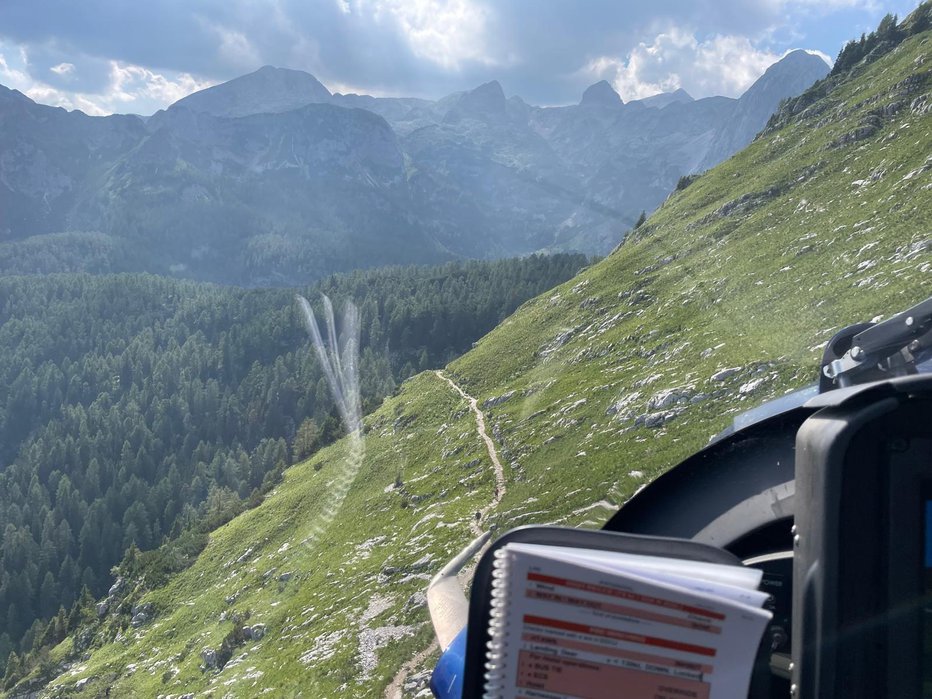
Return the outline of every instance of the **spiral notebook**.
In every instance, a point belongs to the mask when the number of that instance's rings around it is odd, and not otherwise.
[[[769,596],[757,590],[762,575],[759,570],[719,564],[596,550],[511,542],[495,552],[489,644],[483,696],[504,699],[643,699],[731,699],[747,695],[753,663],[770,614],[762,608]]]

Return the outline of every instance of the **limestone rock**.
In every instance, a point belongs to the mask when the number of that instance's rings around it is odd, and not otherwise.
[[[691,390],[684,387],[673,388],[662,391],[649,398],[647,408],[654,411],[667,409],[679,403],[689,402],[692,396]]]
[[[137,628],[150,621],[154,614],[154,605],[151,603],[138,603],[133,605],[131,613],[131,624],[133,628]]]
[[[756,390],[764,383],[765,379],[761,378],[758,378],[745,383],[739,388],[739,394],[742,395],[750,394]]]
[[[733,376],[738,373],[742,369],[739,367],[732,367],[730,368],[722,369],[711,376],[710,379],[717,382],[722,382]]]
[[[266,625],[261,623],[250,626],[247,626],[243,628],[244,635],[247,640],[260,640],[265,636],[267,629]]]
[[[486,409],[500,405],[508,401],[515,395],[516,391],[512,390],[499,396],[486,399],[482,404],[482,408]]]
[[[206,669],[217,669],[217,654],[215,650],[210,648],[204,648],[201,652],[201,658]]]
[[[108,591],[108,597],[113,597],[120,594],[123,590],[125,585],[125,581],[123,577],[118,577]]]
[[[672,420],[680,414],[681,410],[668,410],[642,414],[636,418],[634,423],[636,427],[645,427],[651,429],[656,429],[661,427],[668,422]]]

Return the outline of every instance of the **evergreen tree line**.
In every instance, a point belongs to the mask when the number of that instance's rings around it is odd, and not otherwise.
[[[45,277],[0,277],[0,608],[0,673],[9,652],[28,653],[61,611],[73,607],[85,586],[95,598],[107,591],[111,569],[131,546],[150,550],[172,538],[219,523],[267,489],[287,466],[340,436],[341,429],[327,385],[312,353],[292,290],[232,288],[145,275],[56,275]],[[347,299],[359,306],[362,325],[360,369],[362,399],[368,412],[415,371],[442,366],[510,314],[520,303],[571,277],[587,262],[581,255],[555,255],[489,262],[452,263],[440,266],[387,268],[330,277],[301,291],[316,307],[323,291],[339,310]]]
[[[833,66],[831,74],[836,75],[843,73],[865,59],[869,63],[889,52],[909,36],[925,31],[932,25],[932,4],[927,3],[916,10],[911,22],[898,25],[897,15],[887,13],[880,22],[876,30],[867,34],[862,33],[860,39],[847,42],[840,52]]]
[[[880,22],[876,30],[868,34],[864,34],[857,40],[851,40],[841,49],[829,75],[814,84],[798,96],[786,99],[768,121],[764,132],[784,127],[791,118],[830,93],[846,80],[846,74],[853,69],[869,64],[896,48],[902,41],[932,27],[932,3],[927,0],[913,11],[908,18],[898,25],[896,14],[887,14]]]

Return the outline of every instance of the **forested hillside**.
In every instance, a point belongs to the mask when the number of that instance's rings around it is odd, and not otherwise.
[[[257,501],[287,466],[339,435],[334,405],[318,365],[307,348],[307,337],[291,290],[243,290],[149,276],[0,277],[0,461],[0,666],[11,649],[29,650],[46,630],[41,621],[72,605],[84,585],[97,597],[110,585],[109,571],[131,545],[146,550],[205,522],[215,526]],[[522,301],[572,276],[586,261],[580,256],[562,255],[485,263],[474,262],[422,268],[393,268],[332,277],[301,291],[316,305],[324,292],[338,305],[350,299],[360,307],[362,323],[361,387],[364,404],[371,408],[413,372],[445,364],[514,310]]]

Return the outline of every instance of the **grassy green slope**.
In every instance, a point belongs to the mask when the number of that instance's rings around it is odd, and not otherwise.
[[[447,370],[478,401],[500,398],[484,412],[506,466],[507,493],[483,523],[505,528],[533,521],[597,526],[641,485],[702,445],[738,412],[813,380],[822,345],[841,325],[904,309],[932,292],[932,41],[929,32],[911,38],[776,130],[674,196],[616,252],[569,283],[528,303]],[[347,470],[343,441],[293,469],[266,502],[217,531],[196,565],[146,597],[156,609],[154,621],[118,632],[120,616],[108,615],[91,644],[103,644],[61,675],[48,690],[53,695],[84,693],[91,696],[112,686],[114,696],[260,696],[381,696],[404,662],[430,646],[431,633],[421,593],[430,575],[470,538],[474,513],[492,502],[495,478],[466,402],[434,374],[422,374],[367,419],[366,458],[335,518],[319,537],[313,534]],[[265,623],[268,633],[236,648],[224,670],[202,670],[202,649],[218,647],[233,625],[228,616],[250,611],[248,624]],[[724,368],[736,369],[724,381],[711,378]],[[53,655],[61,655],[75,642],[69,639]]]

